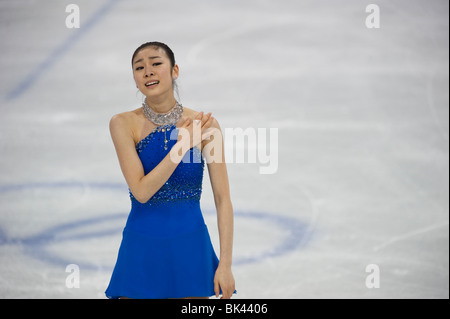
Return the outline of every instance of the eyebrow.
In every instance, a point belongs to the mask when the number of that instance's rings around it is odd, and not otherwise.
[[[150,59],[153,60],[151,59],[162,58],[160,56],[153,56],[148,58]],[[143,61],[143,58],[137,60],[133,63],[135,64]]]

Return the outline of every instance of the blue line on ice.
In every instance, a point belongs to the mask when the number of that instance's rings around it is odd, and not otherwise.
[[[60,59],[85,35],[108,13],[119,0],[109,0],[97,11],[78,29],[45,58],[39,65],[28,74],[12,89],[6,94],[6,100],[11,100],[19,97],[23,94],[47,71]]]
[[[26,254],[34,258],[55,265],[64,267],[69,264],[77,263],[80,268],[95,270],[112,268],[113,265],[102,265],[86,262],[80,262],[60,256],[55,252],[48,249],[51,244],[58,244],[66,242],[74,242],[92,238],[98,238],[117,235],[121,233],[128,213],[122,212],[118,212],[107,215],[98,216],[60,224],[46,229],[32,236],[23,238],[11,238],[0,226],[0,245],[12,245],[17,244],[22,245]],[[234,211],[235,218],[252,218],[269,224],[277,231],[283,233],[284,237],[281,241],[261,252],[236,257],[233,263],[235,265],[241,265],[255,263],[271,257],[279,257],[307,244],[312,235],[307,224],[297,219],[276,214],[263,212],[243,211]],[[0,193],[25,191],[31,189],[54,189],[88,187],[94,189],[104,189],[123,192],[127,190],[126,185],[119,183],[111,183],[57,182],[52,183],[36,183],[9,185],[0,185]],[[113,220],[123,221],[123,225],[119,227],[110,225]],[[204,215],[213,214],[213,211],[203,210]]]

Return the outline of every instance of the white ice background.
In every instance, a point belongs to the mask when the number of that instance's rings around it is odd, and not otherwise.
[[[136,0],[68,1],[0,0],[0,298],[104,298],[130,205],[127,191],[109,134],[108,123],[112,115],[139,107],[142,99],[133,82],[130,59],[135,48],[147,41],[163,41],[173,48],[181,71],[178,82],[182,105],[200,111],[212,112],[223,128],[278,128],[278,169],[275,174],[260,174],[261,163],[228,163],[228,167],[235,218],[234,271],[239,298],[449,298],[449,2],[441,0],[376,0],[380,10],[380,28],[366,28],[366,0],[236,0],[144,1]],[[211,186],[205,169],[202,209],[218,253],[218,235]],[[80,6],[80,28],[67,29],[65,8],[71,2]],[[68,263],[80,266],[80,288],[70,288],[66,285]],[[366,266],[374,264],[379,267],[380,288],[368,288]],[[255,142],[235,145],[236,150],[255,149]]]

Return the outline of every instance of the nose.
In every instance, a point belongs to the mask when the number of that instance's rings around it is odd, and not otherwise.
[[[153,71],[152,71],[149,69],[147,69],[145,73],[145,76],[146,78],[154,75]]]

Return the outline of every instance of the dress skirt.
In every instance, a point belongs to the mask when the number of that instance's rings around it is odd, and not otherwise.
[[[214,276],[219,262],[212,245],[207,227],[202,216],[199,200],[193,199],[177,199],[170,201],[150,201],[144,205],[132,198],[132,208],[125,227],[117,259],[108,288],[105,293],[108,298],[168,298],[201,297],[214,295]]]

